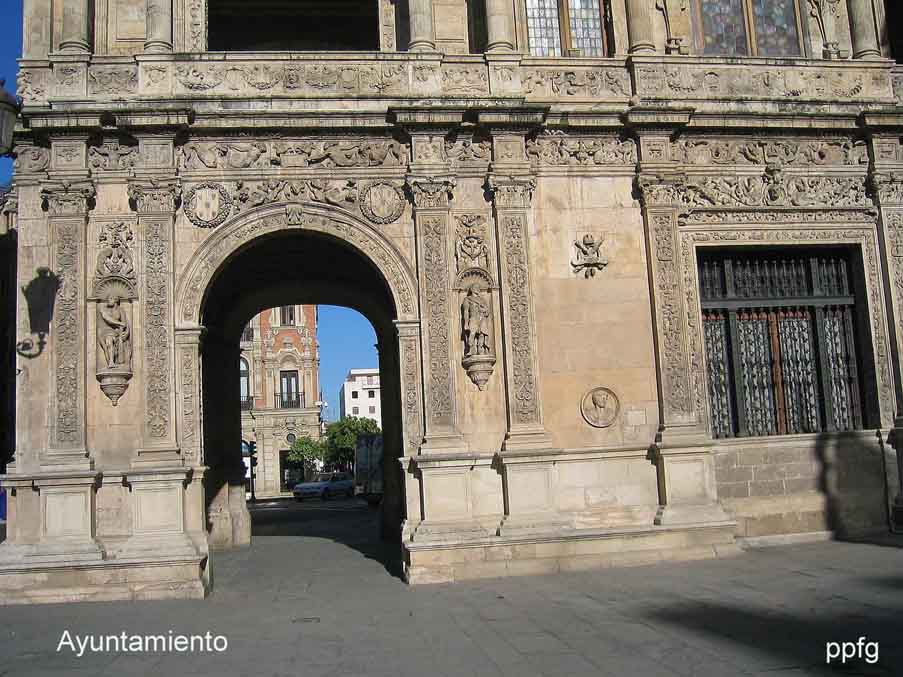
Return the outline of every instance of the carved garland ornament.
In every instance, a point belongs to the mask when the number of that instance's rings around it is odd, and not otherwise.
[[[183,208],[185,214],[189,221],[198,227],[211,229],[222,225],[232,212],[233,202],[225,186],[219,183],[203,183],[195,186],[188,191],[184,199]]]

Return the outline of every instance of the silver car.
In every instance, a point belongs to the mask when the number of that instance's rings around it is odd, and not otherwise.
[[[349,497],[354,497],[354,481],[348,473],[324,473],[319,475],[315,481],[300,483],[293,488],[293,494],[297,501],[301,501],[305,498],[319,497],[323,500],[342,495]]]

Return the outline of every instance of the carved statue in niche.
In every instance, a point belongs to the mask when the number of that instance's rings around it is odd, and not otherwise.
[[[130,246],[134,238],[131,226],[121,222],[105,224],[98,239],[99,248],[94,277],[92,300],[96,302],[96,331],[97,343],[96,376],[102,391],[110,400],[115,408],[126,391],[133,374],[132,362],[133,352],[132,315],[132,301],[137,298],[134,259]]]
[[[465,357],[471,357],[489,354],[489,321],[491,316],[489,308],[489,295],[477,284],[473,284],[467,291],[461,307],[462,313],[462,324],[465,346]]]
[[[493,320],[491,290],[482,279],[471,284],[464,289],[465,295],[461,303],[462,335],[464,346],[464,355],[462,364],[471,380],[480,390],[484,390],[494,368],[496,360],[492,337]]]
[[[98,304],[99,319],[103,321],[97,328],[98,342],[106,362],[106,369],[111,370],[124,369],[131,372],[132,344],[131,328],[127,315],[122,307],[120,298],[113,296]]]

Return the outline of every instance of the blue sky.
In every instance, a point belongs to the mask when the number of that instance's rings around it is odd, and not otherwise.
[[[14,93],[17,68],[16,60],[21,53],[22,39],[22,0],[0,0],[0,78],[6,78],[6,89]],[[12,161],[7,158],[0,158],[0,184],[6,183],[10,178],[12,170]]]
[[[331,306],[320,306],[319,338],[321,355],[321,387],[325,400],[330,405],[326,413],[329,420],[335,420],[338,415],[338,391],[349,368],[373,368],[378,366],[378,356],[375,348],[376,338],[372,325],[360,314],[350,309]],[[21,53],[22,37],[22,0],[0,0],[0,78],[6,78],[8,91],[14,92],[17,67],[16,60]],[[12,160],[0,157],[0,183],[8,182],[12,171]]]

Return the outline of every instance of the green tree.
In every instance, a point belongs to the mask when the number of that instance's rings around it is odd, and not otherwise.
[[[325,461],[327,452],[325,444],[321,441],[316,441],[305,435],[296,439],[293,443],[286,458],[290,462],[306,469],[315,467],[316,461]]]
[[[357,440],[359,435],[368,434],[380,434],[381,430],[374,420],[351,416],[329,424],[326,430],[326,462],[331,465],[343,468],[350,468],[354,462]]]

